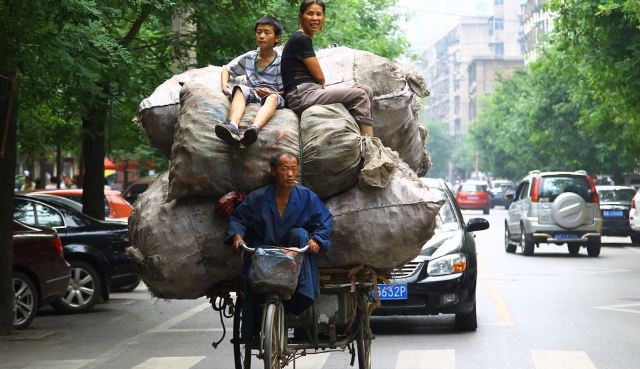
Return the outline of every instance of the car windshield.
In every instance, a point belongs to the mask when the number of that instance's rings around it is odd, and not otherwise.
[[[634,189],[628,188],[630,189],[609,189],[599,190],[598,192],[600,199],[600,201],[605,202],[631,202],[636,192]]]
[[[460,191],[463,192],[487,192],[487,185],[479,184],[466,184],[466,183],[461,186]]]
[[[540,201],[543,202],[552,202],[561,194],[567,192],[571,192],[578,195],[588,202],[592,202],[591,185],[585,176],[570,176],[564,175],[562,176],[550,176],[542,177],[539,191]]]
[[[436,219],[437,223],[435,233],[458,230],[460,228],[457,220],[453,206],[451,202],[442,189],[436,188],[431,188],[432,191],[437,195],[445,199],[446,200],[444,204],[440,209],[438,215]]]

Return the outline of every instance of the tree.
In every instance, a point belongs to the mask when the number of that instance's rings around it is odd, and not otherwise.
[[[429,137],[426,144],[427,149],[431,156],[433,164],[429,172],[429,176],[432,177],[448,178],[449,174],[449,164],[452,158],[454,149],[453,148],[453,138],[449,133],[448,126],[443,122],[430,120],[426,120],[423,124],[427,129],[429,133]]]

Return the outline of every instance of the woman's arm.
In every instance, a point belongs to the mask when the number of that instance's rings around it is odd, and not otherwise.
[[[325,78],[317,57],[309,57],[302,60],[304,64],[311,75],[316,82],[324,87],[325,82]]]

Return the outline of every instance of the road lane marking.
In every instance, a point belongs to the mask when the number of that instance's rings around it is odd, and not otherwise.
[[[90,360],[48,360],[46,361],[37,361],[32,363],[23,369],[78,369],[92,361]]]
[[[308,354],[299,358],[295,359],[295,369],[321,369],[325,364],[331,354],[325,353],[318,354]]]
[[[634,247],[625,247],[625,249],[629,250],[636,253],[640,253],[640,248]]]
[[[482,283],[484,283],[488,291],[490,300],[496,315],[497,321],[495,325],[510,326],[516,325],[505,302],[491,278],[491,273],[486,268],[482,262],[478,258],[478,271],[479,279],[482,278]]]
[[[166,321],[147,331],[147,333],[169,332],[173,330],[170,328],[191,317],[196,314],[200,313],[206,309],[212,307],[208,302],[197,306],[177,316]]]
[[[628,304],[611,305],[607,306],[599,306],[593,307],[597,309],[616,311],[627,312],[631,313],[640,314],[640,303],[632,303]],[[630,307],[634,307],[637,309],[630,309]]]
[[[451,349],[447,350],[400,350],[396,362],[395,369],[455,369],[455,350]]]
[[[539,351],[531,351],[534,363],[536,369],[597,369],[595,367],[586,353],[581,351],[547,351],[541,350]]]
[[[193,357],[155,357],[151,358],[140,364],[134,367],[133,369],[187,369],[192,367],[207,357],[203,356],[195,356]]]

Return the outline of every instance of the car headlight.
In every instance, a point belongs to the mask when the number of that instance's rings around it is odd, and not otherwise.
[[[456,253],[443,256],[436,259],[431,260],[428,264],[427,271],[428,275],[433,276],[438,276],[464,272],[463,271],[466,269],[466,258],[464,254],[460,253]]]

